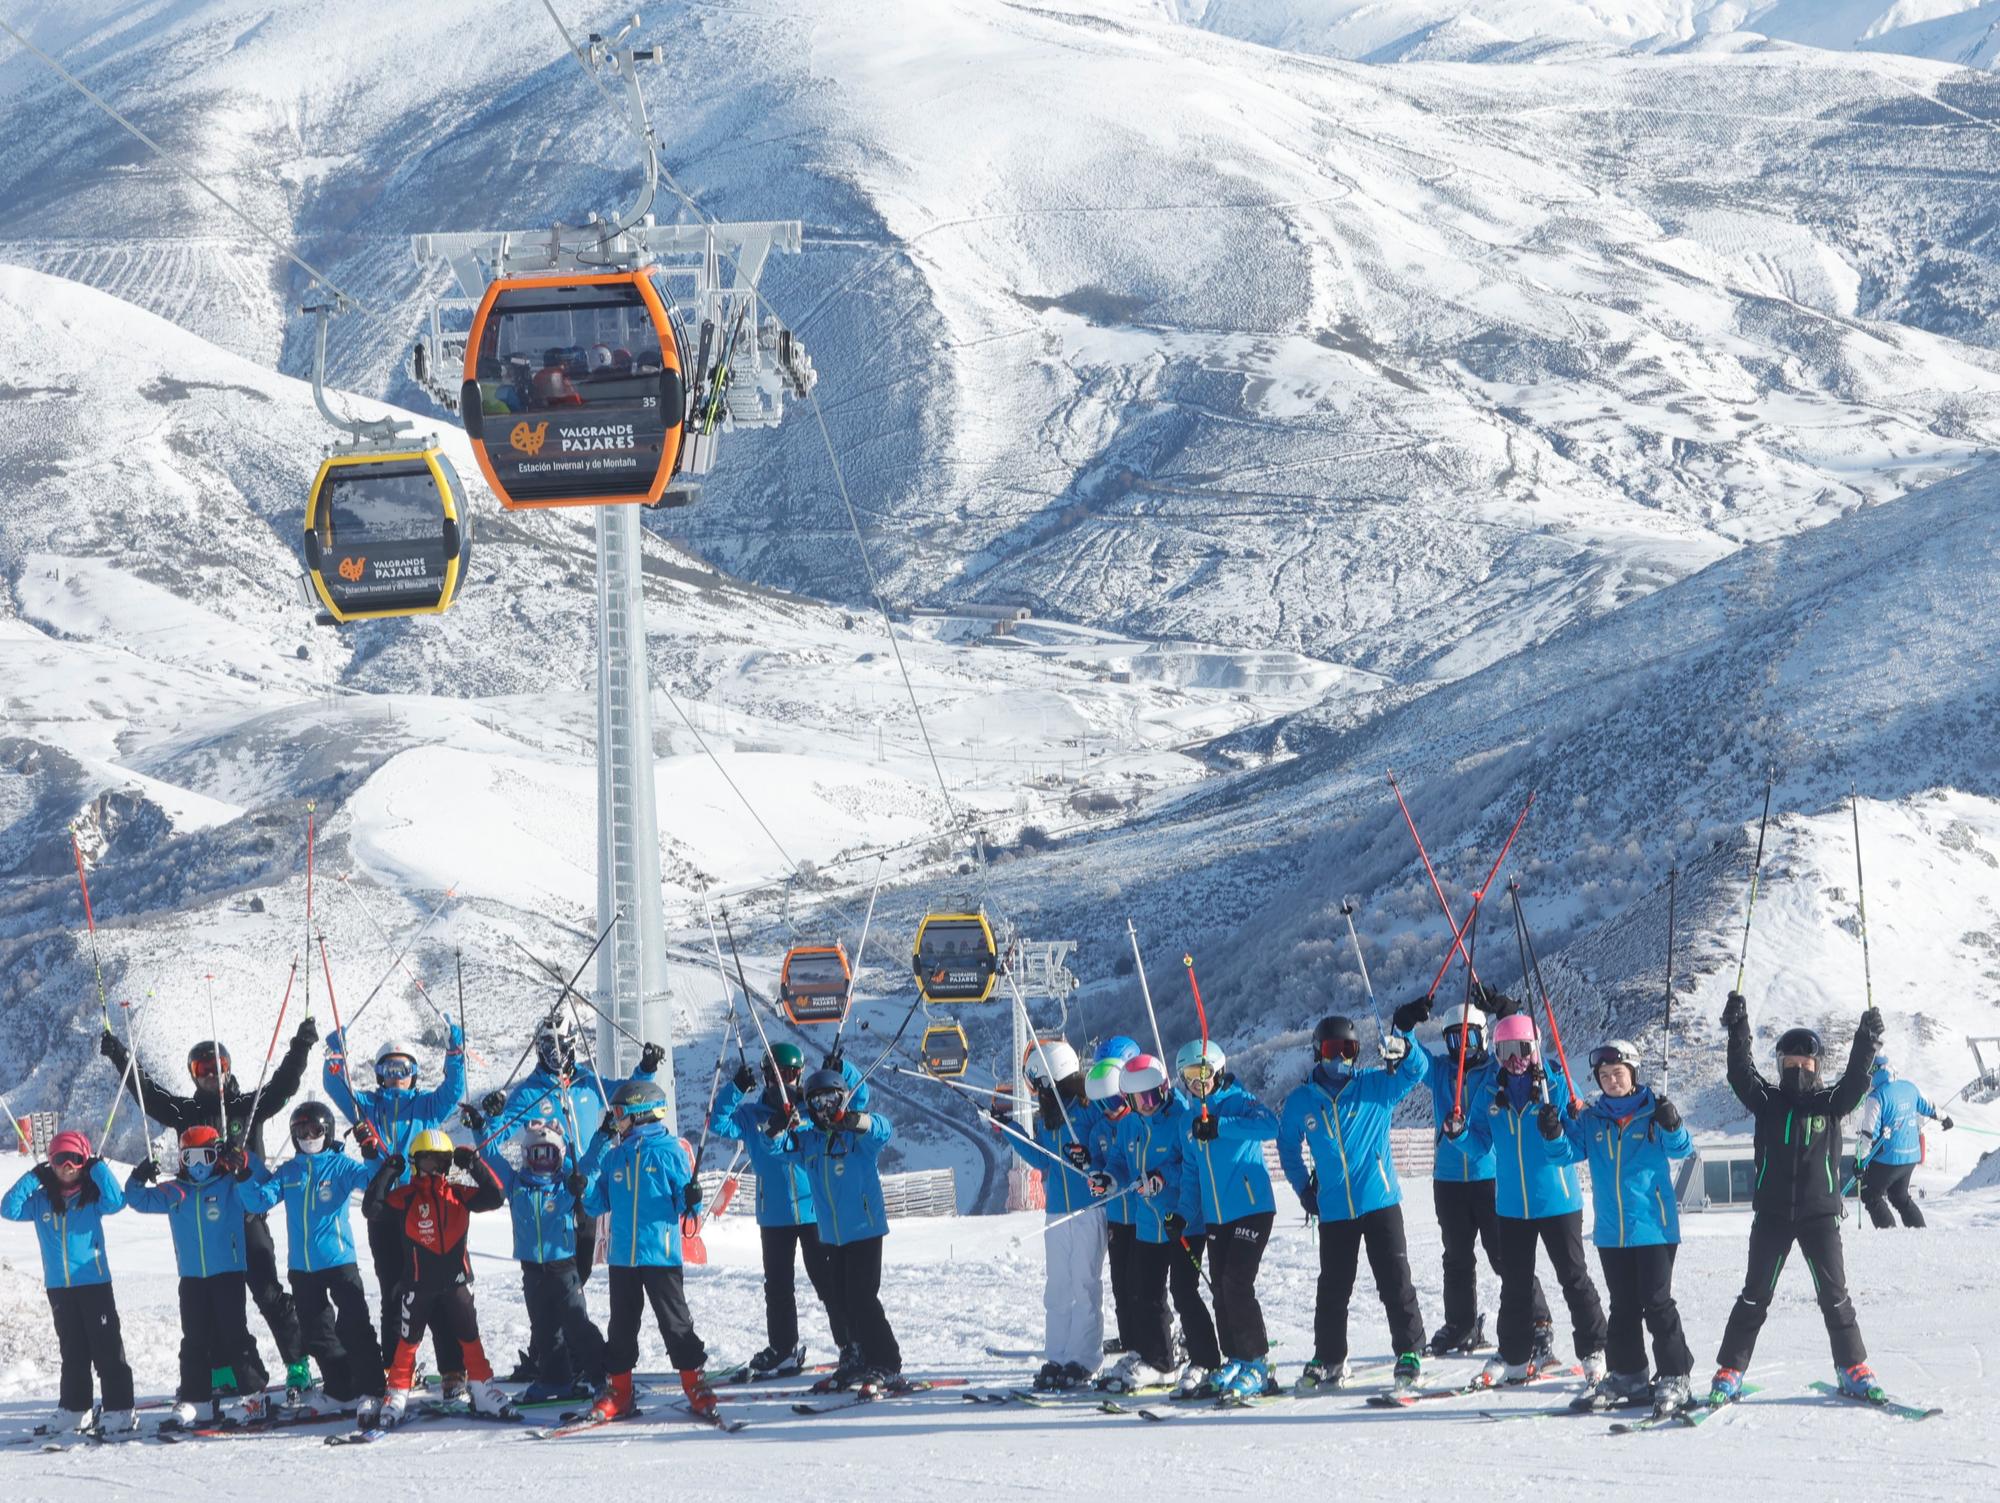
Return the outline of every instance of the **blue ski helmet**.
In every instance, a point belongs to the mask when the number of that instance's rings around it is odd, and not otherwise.
[[[1121,1064],[1142,1052],[1139,1044],[1128,1036],[1118,1035],[1099,1043],[1094,1055],[1094,1062],[1112,1060]]]

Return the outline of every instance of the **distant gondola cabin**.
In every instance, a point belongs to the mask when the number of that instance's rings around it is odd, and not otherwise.
[[[648,272],[640,270],[605,274],[508,277],[490,284],[478,308],[468,338],[460,411],[485,478],[507,509],[660,502],[679,464],[686,399],[683,360],[673,320]]]
[[[307,506],[303,552],[313,588],[332,620],[338,623],[439,613],[450,607],[468,563],[472,530],[462,485],[449,460],[435,447],[400,452],[355,452],[325,458],[312,486]]]
[[[983,913],[938,913],[922,919],[913,947],[913,967],[916,983],[924,1000],[931,1003],[982,1002],[990,1000],[999,974],[997,945],[990,925]]]
[[[926,1028],[920,1043],[920,1053],[924,1069],[934,1076],[953,1079],[962,1077],[969,1067],[969,1043],[962,1027],[956,1023],[934,1023]]]
[[[794,946],[785,955],[779,985],[779,999],[789,1019],[795,1024],[839,1023],[844,1016],[852,984],[851,969],[842,945],[837,942],[831,945]]]

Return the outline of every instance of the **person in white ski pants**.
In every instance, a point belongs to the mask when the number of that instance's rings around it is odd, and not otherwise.
[[[1104,1320],[1102,1291],[1107,1249],[1107,1219],[1102,1206],[1075,1215],[1055,1211],[1052,1195],[1050,1223],[1044,1231],[1045,1271],[1045,1357],[1060,1369],[1081,1368],[1085,1376],[1095,1374],[1103,1359]]]

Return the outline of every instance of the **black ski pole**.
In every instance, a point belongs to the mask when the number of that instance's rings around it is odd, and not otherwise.
[[[1672,1056],[1673,970],[1674,946],[1676,930],[1676,905],[1677,865],[1669,867],[1669,907],[1665,983],[1663,1062],[1660,1095],[1668,1095]]]

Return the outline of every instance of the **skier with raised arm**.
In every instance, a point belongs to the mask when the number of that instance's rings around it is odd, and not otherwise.
[[[1904,1227],[1923,1228],[1926,1220],[1910,1194],[1910,1180],[1925,1155],[1921,1123],[1925,1117],[1939,1122],[1941,1131],[1950,1131],[1955,1125],[1952,1118],[1939,1112],[1912,1081],[1895,1076],[1887,1056],[1879,1053],[1874,1060],[1872,1087],[1856,1117],[1855,1136],[1857,1156],[1866,1162],[1860,1180],[1860,1195],[1873,1224],[1879,1228],[1894,1228],[1899,1215]]]

